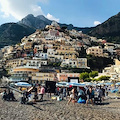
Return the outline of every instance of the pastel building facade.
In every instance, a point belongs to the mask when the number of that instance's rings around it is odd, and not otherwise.
[[[64,59],[61,64],[61,67],[70,66],[68,67],[72,67],[75,68],[73,67],[80,68],[90,68],[88,67],[87,66],[87,58],[79,58],[75,59]]]
[[[103,50],[100,46],[96,46],[94,47],[89,47],[86,51],[87,54],[90,54],[96,56],[103,57]]]
[[[80,75],[80,73],[57,73],[57,77],[59,82],[68,82],[68,77],[79,77]]]
[[[51,72],[37,72],[32,74],[32,79],[31,77],[32,81],[33,84],[40,83],[38,84],[43,84],[47,81],[56,81],[56,76],[55,78],[56,74],[57,73]]]

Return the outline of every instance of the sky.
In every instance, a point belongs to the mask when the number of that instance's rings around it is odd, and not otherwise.
[[[118,14],[116,13],[120,12],[120,0],[0,0],[0,25],[4,23],[11,22],[17,22],[29,14],[33,14],[35,16],[39,15],[43,15],[47,18],[51,20],[54,20],[61,23],[72,24],[77,27],[92,27],[102,23],[112,16]]]

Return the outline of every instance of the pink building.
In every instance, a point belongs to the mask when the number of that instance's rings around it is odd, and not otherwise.
[[[67,82],[68,81],[68,77],[79,77],[80,75],[80,73],[57,73],[57,77],[59,82]]]

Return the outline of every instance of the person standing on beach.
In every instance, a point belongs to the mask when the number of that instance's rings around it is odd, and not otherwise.
[[[35,89],[34,96],[33,100],[34,98],[34,101],[35,103],[38,98],[38,94],[36,86],[34,89]]]
[[[47,89],[48,97],[52,98],[51,97],[51,89],[49,85]]]
[[[87,99],[86,104],[87,106],[90,99],[91,102],[93,106],[94,104],[93,103],[94,93],[94,89],[93,91],[92,87],[91,85],[87,91]]]
[[[39,86],[40,90],[39,89],[40,93],[39,91],[40,99],[40,101],[43,101],[43,97],[45,92],[45,88],[43,86]]]
[[[67,105],[72,101],[75,105],[76,96],[75,92],[75,88],[73,88],[71,92],[70,98],[67,103]]]

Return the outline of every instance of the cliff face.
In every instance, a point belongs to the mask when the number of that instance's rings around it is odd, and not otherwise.
[[[47,25],[49,25],[53,22],[49,20],[42,15],[40,15],[36,17],[35,17],[31,14],[28,15],[20,21],[19,20],[18,24],[22,24],[36,29],[42,29]]]
[[[105,38],[107,41],[116,43],[120,43],[120,13],[116,14],[118,15],[113,16],[103,23],[97,26],[89,32],[89,35],[94,36],[100,38]]]
[[[6,24],[2,24],[0,27],[0,48],[5,46],[8,45],[13,45],[20,42],[21,38],[24,38],[22,37],[27,36],[31,34],[36,30],[34,29],[24,25],[20,25],[16,23],[4,23]]]

